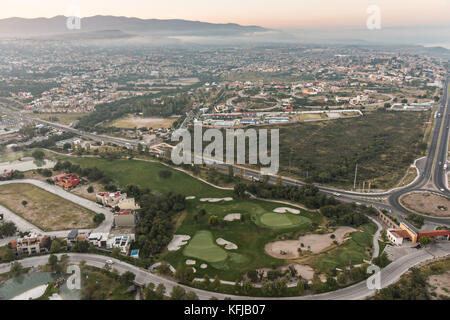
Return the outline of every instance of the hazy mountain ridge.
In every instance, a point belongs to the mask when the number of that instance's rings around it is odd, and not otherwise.
[[[175,19],[169,20],[145,19],[110,16],[97,16],[81,18],[81,30],[71,30],[67,28],[67,17],[63,16],[57,16],[52,18],[36,18],[32,19],[18,18],[9,18],[0,20],[0,37],[22,37],[45,36],[81,32],[85,33],[94,32],[98,32],[106,30],[117,30],[124,33],[161,35],[172,36],[178,35],[227,36],[233,36],[251,33],[260,33],[272,31],[268,29],[256,26],[243,26],[231,23],[227,24],[219,24]]]

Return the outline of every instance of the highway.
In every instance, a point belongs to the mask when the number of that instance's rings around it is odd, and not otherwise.
[[[335,197],[342,201],[349,202],[355,201],[359,203],[387,210],[393,215],[402,218],[409,212],[400,205],[399,199],[404,194],[419,190],[430,189],[430,186],[436,188],[435,192],[450,197],[450,193],[446,186],[445,173],[442,167],[446,160],[447,156],[450,120],[449,113],[448,99],[449,79],[448,77],[445,84],[443,96],[440,109],[441,117],[436,118],[436,122],[427,154],[424,160],[425,163],[421,169],[419,177],[412,183],[406,186],[379,193],[362,193],[350,191],[319,185],[317,185],[321,192],[329,196]],[[12,115],[17,116],[26,121],[34,121],[61,130],[72,132],[78,135],[87,137],[94,140],[108,142],[123,146],[132,147],[136,148],[139,142],[90,133],[81,131],[74,128],[38,119],[24,117],[22,113],[9,110],[4,108],[2,112]],[[262,176],[259,170],[255,170],[244,167],[233,165],[233,170],[236,175],[240,175],[242,169],[244,175],[247,179],[262,180]],[[441,218],[425,217],[425,221],[435,224],[450,226],[450,218]],[[283,185],[292,186],[301,186],[305,183],[288,177],[281,177]],[[208,161],[208,165],[227,170],[228,164],[212,161]],[[188,113],[186,118],[181,127],[186,128],[188,124],[194,117],[194,113],[192,111]],[[269,183],[275,184],[278,178],[274,176],[269,176]],[[384,204],[380,201],[388,199],[388,204]]]

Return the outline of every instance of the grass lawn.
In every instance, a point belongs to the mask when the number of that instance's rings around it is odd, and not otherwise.
[[[351,238],[343,245],[324,253],[312,257],[308,262],[314,269],[323,272],[329,271],[338,268],[344,269],[349,266],[363,263],[363,260],[370,260],[370,257],[367,253],[367,248],[372,247],[373,241],[373,236],[377,229],[376,224],[370,223],[357,228],[364,232],[355,232],[351,234]]]
[[[277,228],[283,228],[295,226],[303,224],[310,224],[311,220],[305,217],[300,216],[296,216],[292,214],[287,213],[283,214],[281,213],[269,212],[271,213],[266,213],[260,217],[261,223],[268,227]]]
[[[27,184],[12,184],[0,186],[0,204],[31,223],[45,231],[56,231],[63,230],[92,228],[96,226],[93,221],[95,213],[87,209],[35,186]],[[28,202],[25,206],[21,203],[24,201]]]
[[[295,237],[300,232],[307,232],[312,222],[321,223],[323,219],[322,214],[302,210],[300,215],[275,213],[280,217],[287,218],[289,222],[284,225],[270,226],[264,225],[260,220],[264,215],[272,213],[274,209],[282,206],[277,203],[255,200],[234,200],[229,202],[207,203],[195,199],[187,201],[187,213],[179,224],[176,234],[188,235],[192,238],[184,248],[163,254],[163,258],[176,268],[186,266],[185,261],[190,258],[197,258],[195,267],[197,271],[196,277],[201,277],[207,274],[211,277],[218,275],[222,280],[235,281],[248,271],[264,267],[281,266],[286,264],[285,260],[280,260],[267,255],[264,250],[265,244],[281,237]],[[214,244],[218,238],[222,238],[239,246],[236,250],[224,250]],[[222,219],[230,213],[239,213],[245,217],[243,221],[237,221],[227,222]],[[218,257],[220,252],[225,253],[226,258],[219,261],[209,262],[208,251],[213,245],[212,255]],[[211,215],[216,215],[223,224],[219,227],[210,227],[208,222]],[[206,215],[195,220],[195,216],[203,209],[206,210]],[[207,252],[206,257],[201,258],[198,251]],[[198,268],[203,262],[208,265],[207,269]],[[195,244],[201,240],[202,244]],[[289,219],[293,219],[294,223]]]
[[[128,184],[133,184],[143,188],[148,188],[154,193],[166,194],[170,192],[183,194],[187,196],[194,195],[198,197],[228,197],[233,196],[233,192],[231,191],[217,189],[190,176],[181,171],[175,170],[162,164],[155,162],[147,162],[135,160],[108,160],[96,158],[67,158],[57,157],[78,164],[82,167],[97,167],[101,169],[118,183],[119,187],[124,187]],[[166,179],[160,177],[159,172],[163,170],[168,170],[172,172],[171,177]]]
[[[10,152],[0,153],[0,163],[3,162],[8,162],[18,160],[21,158],[26,157],[31,157],[32,151],[19,151],[17,152]]]
[[[227,257],[226,251],[218,246],[215,242],[210,231],[198,231],[189,243],[188,246],[184,249],[183,254],[188,257],[197,258],[211,263],[224,261]]]

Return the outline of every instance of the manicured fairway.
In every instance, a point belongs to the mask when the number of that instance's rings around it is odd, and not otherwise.
[[[148,188],[154,193],[166,194],[170,192],[176,193],[180,193],[186,196],[194,195],[198,197],[216,197],[220,198],[232,196],[232,191],[223,190],[215,188],[194,178],[183,172],[171,168],[156,162],[147,162],[135,160],[110,160],[95,158],[64,158],[61,160],[67,160],[73,163],[79,164],[82,168],[91,167],[96,167],[101,169],[113,179],[120,187],[124,187],[129,184],[137,185],[143,188]],[[163,170],[166,171],[171,171],[172,175],[168,178],[162,178],[158,173]]]
[[[227,252],[215,244],[212,234],[208,231],[198,231],[189,243],[183,252],[184,255],[188,257],[197,258],[211,263],[223,261],[227,258]]]
[[[263,215],[260,217],[261,223],[269,227],[278,228],[282,228],[296,226],[303,224],[307,224],[311,222],[311,220],[305,217],[300,216],[296,216],[292,214],[285,214],[270,212]]]

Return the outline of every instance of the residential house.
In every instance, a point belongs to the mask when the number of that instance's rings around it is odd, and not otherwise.
[[[43,236],[40,234],[35,233],[31,233],[28,235],[23,237],[16,240],[12,240],[10,243],[12,249],[16,251],[18,255],[30,255],[35,254],[44,253],[48,252],[48,249],[44,247],[46,240],[51,237],[47,235]]]
[[[68,174],[64,173],[62,174],[56,175],[50,178],[57,185],[64,188],[65,189],[70,189],[74,188],[80,183],[80,179],[77,175],[73,174]]]

